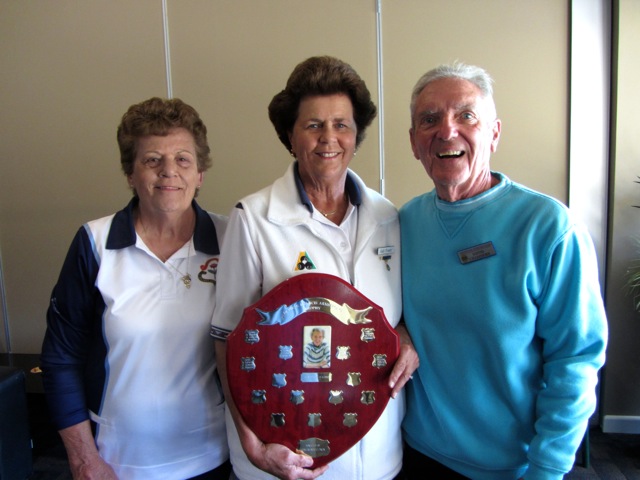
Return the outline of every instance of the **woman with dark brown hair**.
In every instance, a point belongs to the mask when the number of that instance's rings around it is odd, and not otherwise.
[[[387,319],[401,336],[401,353],[390,376],[391,400],[372,428],[358,443],[328,465],[314,469],[312,458],[278,444],[264,444],[244,422],[230,395],[226,395],[228,406],[227,426],[234,474],[242,480],[274,478],[295,479],[311,479],[322,475],[322,479],[389,480],[399,475],[402,462],[402,447],[400,424],[404,414],[404,395],[402,388],[419,363],[406,330],[401,326],[400,241],[397,211],[391,203],[376,192],[368,188],[349,166],[377,111],[365,83],[350,65],[334,57],[310,57],[294,69],[283,91],[276,95],[269,106],[269,116],[281,141],[294,159],[284,175],[270,186],[241,200],[231,214],[227,239],[221,255],[219,296],[212,323],[212,334],[218,340],[216,349],[224,386],[228,389],[225,368],[226,338],[242,318],[243,309],[255,302],[281,282],[293,276],[313,272],[329,274],[345,280],[383,309]],[[389,255],[379,255],[382,246]]]

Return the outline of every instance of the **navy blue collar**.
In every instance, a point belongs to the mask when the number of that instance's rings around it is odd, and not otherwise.
[[[345,187],[347,193],[349,197],[350,203],[357,207],[360,206],[362,201],[360,189],[348,171],[347,173]],[[298,162],[296,161],[293,168],[295,182],[301,201],[306,207],[310,213],[313,213],[313,206],[305,190],[299,173]]]
[[[122,249],[136,244],[136,237],[133,210],[138,205],[139,199],[135,196],[124,209],[115,213],[109,233],[106,248],[109,249]],[[215,226],[209,214],[200,207],[194,199],[191,206],[196,211],[196,223],[194,233],[194,246],[196,250],[209,255],[216,255],[220,253],[218,241]]]

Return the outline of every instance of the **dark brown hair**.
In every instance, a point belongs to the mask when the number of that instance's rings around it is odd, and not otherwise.
[[[352,104],[357,128],[356,141],[357,148],[364,138],[366,129],[376,116],[377,110],[371,99],[371,95],[365,83],[353,68],[348,64],[336,58],[328,56],[318,56],[309,58],[296,66],[288,79],[285,89],[274,96],[268,107],[269,117],[275,129],[280,140],[290,152],[292,147],[289,138],[298,116],[299,105],[302,99],[310,96],[340,94],[346,94],[350,99]]]

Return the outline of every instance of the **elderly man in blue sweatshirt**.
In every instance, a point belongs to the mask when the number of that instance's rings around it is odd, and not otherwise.
[[[405,320],[421,362],[407,388],[408,411],[402,427],[406,442],[405,469],[447,478],[471,478],[475,480],[530,479],[560,479],[572,468],[574,457],[595,407],[598,372],[605,359],[607,324],[599,284],[595,252],[588,232],[559,201],[522,186],[490,168],[490,156],[497,148],[502,126],[494,104],[491,77],[479,67],[457,63],[430,70],[417,83],[412,94],[410,139],[413,152],[435,185],[435,190],[412,199],[401,210],[403,301]]]

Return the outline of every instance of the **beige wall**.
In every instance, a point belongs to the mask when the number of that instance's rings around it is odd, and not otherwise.
[[[489,0],[484,1],[462,0],[430,1],[418,0],[404,0],[400,2],[383,2],[384,67],[386,111],[385,127],[387,196],[398,205],[432,187],[421,166],[412,156],[408,138],[410,92],[418,78],[429,69],[438,64],[457,60],[484,66],[495,79],[495,97],[498,113],[503,123],[502,137],[496,154],[493,158],[493,168],[504,172],[515,180],[566,201],[567,165],[567,94],[569,46],[568,41],[569,9],[563,1]]]
[[[267,107],[272,97],[284,87],[289,74],[296,64],[312,55],[327,54],[336,56],[352,64],[365,79],[372,92],[376,92],[376,30],[374,2],[367,0],[323,0],[321,9],[299,0],[239,1],[182,0],[168,2],[174,95],[194,105],[206,119],[214,162],[214,166],[205,183],[200,202],[209,209],[227,213],[241,196],[253,192],[282,175],[291,158],[277,138],[268,118]],[[372,128],[354,163],[368,184],[376,184],[378,155],[376,128]]]
[[[25,1],[1,0],[0,5],[0,142],[2,150],[2,170],[0,174],[0,250],[3,260],[6,301],[13,351],[27,353],[38,352],[45,326],[44,317],[50,292],[73,234],[83,221],[110,213],[124,204],[129,196],[119,165],[115,133],[120,116],[130,104],[146,97],[165,94],[162,16],[158,1]]]

